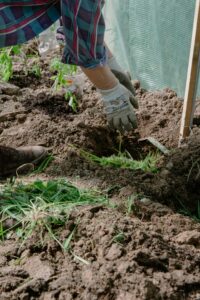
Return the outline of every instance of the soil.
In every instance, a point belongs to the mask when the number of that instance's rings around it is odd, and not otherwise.
[[[55,299],[120,300],[150,299],[195,300],[200,299],[200,224],[195,221],[195,216],[200,217],[199,207],[200,185],[199,156],[200,158],[199,101],[195,115],[195,124],[191,135],[181,148],[177,148],[183,99],[178,98],[175,92],[167,88],[162,91],[149,92],[142,89],[138,81],[134,82],[140,106],[137,112],[138,129],[122,136],[111,130],[106,123],[100,98],[95,88],[86,79],[83,94],[78,97],[78,112],[74,114],[64,97],[64,91],[53,92],[48,65],[52,55],[40,59],[39,63],[42,68],[42,77],[38,78],[30,74],[24,75],[23,65],[16,61],[12,84],[0,84],[0,144],[15,147],[26,145],[44,145],[54,154],[55,160],[42,176],[46,179],[50,178],[65,177],[82,187],[97,188],[106,192],[111,203],[115,204],[115,208],[105,206],[85,207],[73,212],[68,223],[63,227],[57,229],[59,238],[64,241],[69,235],[79,220],[71,245],[71,252],[63,253],[58,244],[46,237],[46,242],[42,244],[36,232],[23,246],[14,233],[0,243],[0,300],[32,299],[51,300]],[[83,149],[100,156],[108,156],[117,152],[121,148],[128,151],[135,160],[144,157],[149,150],[156,150],[149,144],[139,140],[150,136],[156,139],[171,151],[167,156],[162,156],[159,162],[159,172],[155,174],[108,167],[101,167],[84,159],[77,149]],[[131,212],[127,212],[127,198],[133,195],[135,200]],[[118,242],[115,236],[123,232],[123,241]],[[190,214],[192,218],[179,213]]]

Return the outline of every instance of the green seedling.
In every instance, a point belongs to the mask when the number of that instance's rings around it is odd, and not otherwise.
[[[3,222],[1,220],[0,223],[0,238],[3,239],[5,235],[3,226]]]
[[[78,104],[76,96],[70,91],[69,91],[65,94],[65,98],[71,108],[72,108],[73,112],[74,112],[76,113],[78,108]]]
[[[53,59],[51,63],[50,68],[51,71],[56,72],[56,75],[52,76],[51,79],[54,80],[53,88],[54,90],[58,90],[63,88],[67,88],[72,82],[71,80],[68,80],[68,77],[73,75],[76,74],[77,70],[77,66],[72,65],[64,64],[57,59]],[[76,96],[70,91],[67,91],[65,94],[65,99],[74,112],[77,112],[78,104]]]
[[[119,244],[124,244],[124,243],[126,239],[126,237],[124,233],[122,232],[124,231],[118,231],[116,235],[113,237],[112,241]]]
[[[33,57],[37,57],[37,55],[26,55],[21,46],[17,45],[18,46],[15,46],[4,48],[0,50],[0,63],[1,67],[0,72],[0,78],[5,81],[9,81],[12,78],[13,74],[13,61],[15,57],[16,56],[20,57],[21,60],[23,64],[23,71],[25,75],[28,75],[28,73],[33,73],[36,77],[40,78],[41,76],[41,70],[39,66],[37,65],[33,66],[30,70],[27,67],[28,63],[28,59]]]
[[[0,51],[0,66],[1,64],[0,73],[0,78],[4,81],[9,81],[13,74],[13,69],[12,58],[10,54],[11,53],[11,49],[9,48],[5,48],[1,50]]]
[[[129,215],[133,214],[137,216],[140,211],[140,209],[136,201],[137,200],[139,200],[145,197],[141,194],[135,194],[137,195],[133,195],[129,197],[128,196],[126,207],[126,214]]]
[[[29,73],[34,75],[35,77],[40,78],[41,78],[41,70],[40,66],[36,64],[37,65],[35,65],[30,69]]]
[[[67,79],[67,76],[76,74],[77,68],[77,67],[73,65],[63,64],[60,60],[56,58],[57,59],[52,60],[50,65],[50,69],[52,72],[56,72],[56,75],[51,77],[52,80],[54,80],[53,88],[56,90],[60,89],[61,88],[66,87],[70,84],[69,83]]]
[[[60,179],[61,180],[52,180],[45,182],[38,180],[30,184],[14,183],[7,183],[0,192],[1,203],[0,204],[0,210],[1,238],[6,237],[9,232],[14,231],[16,232],[18,237],[24,242],[36,231],[40,236],[41,242],[44,242],[44,236],[47,231],[49,236],[57,242],[64,251],[69,251],[69,245],[74,234],[74,230],[64,243],[56,236],[55,228],[66,224],[71,213],[75,209],[79,206],[87,205],[104,204],[108,203],[106,197],[95,191],[81,190],[64,180]],[[11,218],[15,221],[15,225],[11,228],[4,230],[3,225],[6,219]]]
[[[128,197],[127,204],[127,214],[129,215],[135,210],[134,207],[134,203],[135,197]]]
[[[76,227],[75,227],[69,235],[67,239],[64,241],[63,246],[64,250],[68,252],[70,251],[70,244],[73,237],[75,233]]]

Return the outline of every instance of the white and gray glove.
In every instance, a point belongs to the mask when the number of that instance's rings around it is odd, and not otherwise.
[[[103,100],[105,111],[107,118],[107,120],[111,128],[119,130],[121,132],[129,131],[133,129],[133,128],[137,128],[137,122],[134,110],[134,108],[138,108],[138,104],[136,99],[135,99],[133,94],[126,88],[121,84],[119,83],[118,82],[117,86],[112,89],[108,90],[99,90],[103,98]]]
[[[129,73],[124,71],[118,63],[115,57],[113,56],[110,58],[108,58],[108,65],[110,68],[112,72],[122,85],[124,85],[134,96],[135,94],[135,90],[133,85],[131,81],[131,77]]]

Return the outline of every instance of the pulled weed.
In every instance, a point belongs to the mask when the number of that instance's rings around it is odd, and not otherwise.
[[[135,160],[129,156],[125,153],[120,152],[116,155],[114,155],[107,157],[99,157],[95,155],[81,149],[80,151],[80,155],[89,160],[97,163],[101,165],[102,166],[108,166],[116,168],[122,168],[134,170],[142,170],[146,172],[156,173],[158,172],[157,163],[160,157],[159,154],[157,154],[149,153],[144,159],[140,160]]]
[[[41,162],[41,164],[30,174],[33,175],[38,174],[43,172],[47,169],[50,164],[54,159],[54,156],[50,154]]]
[[[59,180],[52,180],[45,182],[38,180],[29,184],[18,183],[18,184],[11,183],[4,186],[0,192],[1,203],[0,204],[0,213],[1,217],[0,222],[0,237],[5,238],[8,233],[15,230],[19,238],[20,238],[25,242],[27,238],[31,237],[34,232],[37,232],[40,236],[40,240],[43,241],[44,234],[48,232],[50,237],[56,241],[64,251],[69,251],[69,246],[74,234],[75,228],[65,242],[60,241],[55,232],[55,228],[65,225],[69,218],[71,212],[79,206],[88,205],[93,205],[101,203],[106,204],[107,199],[98,192],[94,191],[79,190],[79,189],[68,182],[61,179]],[[4,229],[4,224],[7,219],[12,219],[16,222],[12,228]]]

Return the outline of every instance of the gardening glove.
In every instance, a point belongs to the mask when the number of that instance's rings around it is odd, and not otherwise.
[[[113,70],[111,70],[112,72],[122,85],[125,87],[135,96],[135,90],[133,85],[131,81],[130,75],[128,73],[126,74],[123,72],[111,69]],[[135,99],[135,103],[134,107],[138,108],[138,103],[136,99],[134,98]]]
[[[123,84],[118,83],[117,86],[112,89],[108,90],[99,90],[103,98],[103,100],[105,111],[107,118],[107,120],[112,129],[116,129],[123,133],[123,132],[132,130],[133,128],[137,128],[137,123],[134,108],[138,108],[138,105],[136,100],[131,92],[122,85]]]
[[[122,85],[124,85],[134,96],[135,94],[135,90],[133,85],[131,81],[131,77],[129,73],[124,71],[118,63],[115,57],[113,56],[109,58],[108,59],[108,65],[110,68],[112,72]]]

